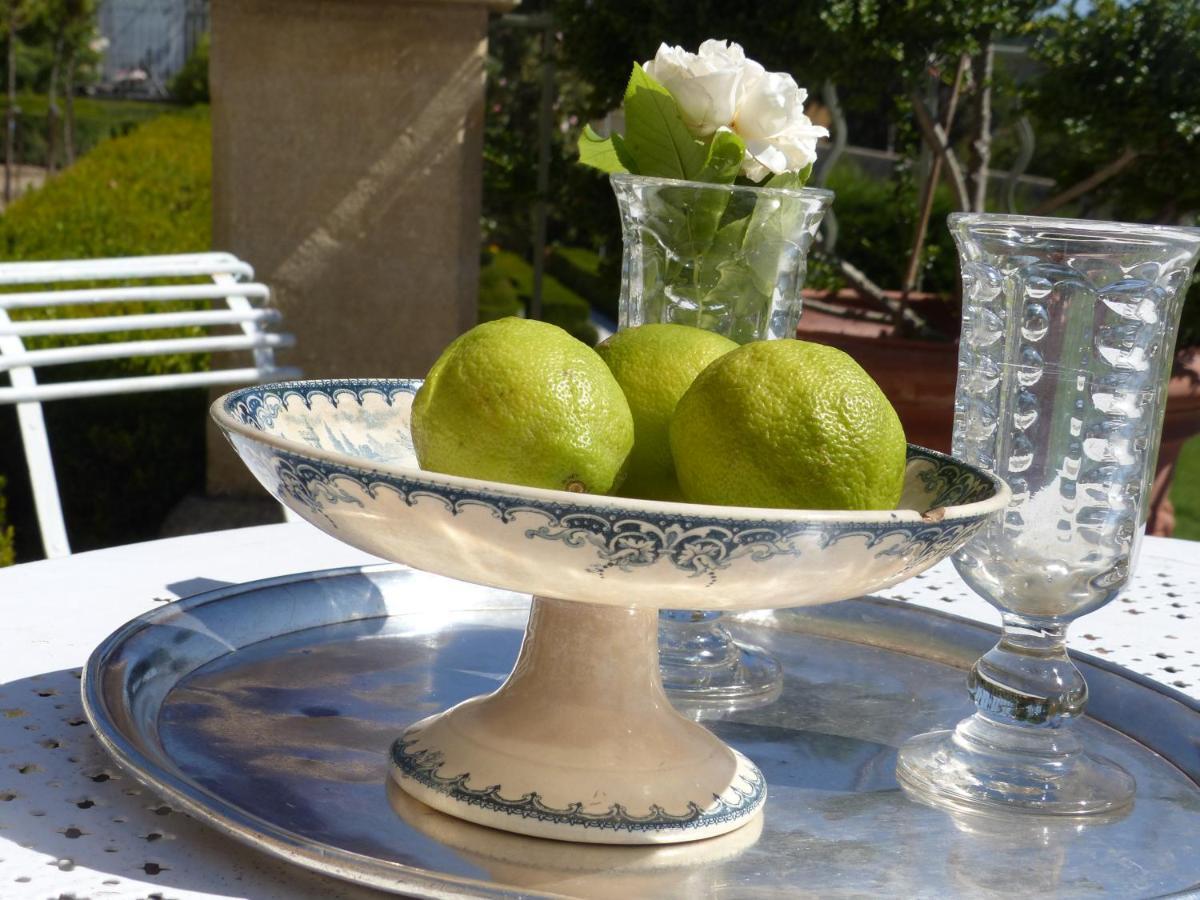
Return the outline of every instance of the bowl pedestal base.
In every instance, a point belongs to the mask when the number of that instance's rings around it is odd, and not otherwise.
[[[521,834],[589,843],[648,844],[683,842],[723,834],[746,824],[762,809],[767,788],[758,767],[703,728],[673,710],[663,690],[657,661],[657,611],[578,603],[535,597],[525,637],[514,671],[496,693],[471,699],[411,726],[392,746],[392,777],[405,792],[440,811],[471,822]]]

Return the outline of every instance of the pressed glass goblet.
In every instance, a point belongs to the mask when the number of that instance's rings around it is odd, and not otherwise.
[[[1072,726],[1087,702],[1087,684],[1066,654],[1065,637],[1069,622],[1112,601],[1129,580],[1145,524],[1180,313],[1188,282],[1200,251],[1200,230],[1114,223],[959,213],[949,219],[962,264],[963,322],[954,423],[953,454],[1003,477],[1013,491],[1010,506],[957,553],[953,563],[966,582],[1003,614],[1002,638],[970,671],[967,688],[978,710],[952,730],[919,735],[901,746],[896,774],[904,787],[927,801],[964,810],[1010,809],[1045,814],[1099,814],[1121,809],[1133,800],[1134,780],[1114,763],[1086,752]]]
[[[807,253],[833,193],[816,189],[792,190],[713,184],[621,174],[610,176],[621,214],[624,248],[619,318],[621,329],[648,323],[687,324],[720,333],[738,342],[794,337],[801,313],[801,290],[805,280]],[[783,682],[780,664],[762,649],[734,641],[720,621],[721,612],[664,610],[660,614],[660,665],[666,693],[685,702],[721,706],[767,700],[776,695]]]

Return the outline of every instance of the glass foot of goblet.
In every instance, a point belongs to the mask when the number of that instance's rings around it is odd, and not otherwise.
[[[919,735],[901,745],[896,775],[903,788],[924,802],[964,812],[984,813],[1009,810],[1040,815],[1085,816],[1111,814],[1127,808],[1133,801],[1135,786],[1133,777],[1111,760],[1085,752],[1069,724],[1052,729],[1000,723],[979,712],[959,723],[956,728]]]
[[[662,610],[659,621],[660,669],[665,690],[672,700],[687,706],[721,707],[727,709],[763,705],[777,698],[782,688],[783,678],[781,663],[761,648],[736,641],[720,621],[721,613],[677,610]]]

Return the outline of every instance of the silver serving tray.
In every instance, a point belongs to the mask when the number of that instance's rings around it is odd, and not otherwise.
[[[1089,748],[1115,759],[1136,776],[1139,791],[1133,812],[1115,821],[957,818],[908,800],[893,777],[897,745],[909,735],[955,722],[970,711],[962,671],[996,639],[993,628],[875,597],[821,607],[747,615],[731,621],[739,637],[765,647],[783,661],[787,680],[781,697],[770,705],[705,717],[706,724],[762,767],[771,789],[762,820],[713,840],[661,847],[586,846],[522,837],[469,824],[429,810],[389,786],[387,747],[405,724],[499,685],[517,655],[529,597],[457,582],[393,565],[297,575],[221,589],[153,610],[125,625],[96,648],[84,673],[84,706],[102,742],[124,768],[191,815],[252,846],[323,873],[395,892],[431,897],[735,897],[968,896],[1147,897],[1186,893],[1200,884],[1200,706],[1186,697],[1113,665],[1075,654],[1091,687],[1090,716],[1079,724]]]

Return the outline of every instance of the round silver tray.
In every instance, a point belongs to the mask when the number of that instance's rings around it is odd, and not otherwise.
[[[697,716],[764,770],[771,791],[762,819],[718,839],[660,847],[585,846],[500,833],[441,815],[389,787],[387,750],[403,725],[499,685],[516,659],[530,598],[388,565],[292,576],[221,589],[153,610],[122,627],[95,650],[84,673],[84,705],[100,739],[121,765],[181,809],[254,847],[327,874],[390,891],[428,897],[692,897],[1029,895],[1151,897],[1187,892],[1200,885],[1200,707],[1182,695],[1100,660],[1075,655],[1091,687],[1090,717],[1080,723],[1089,747],[1122,763],[1139,782],[1135,808],[1117,821],[965,818],[917,805],[900,792],[894,776],[896,748],[906,736],[953,723],[969,711],[962,670],[996,640],[994,629],[887,600],[866,598],[820,607],[745,615],[730,620],[736,635],[777,655],[787,674],[781,698],[760,708]]]

